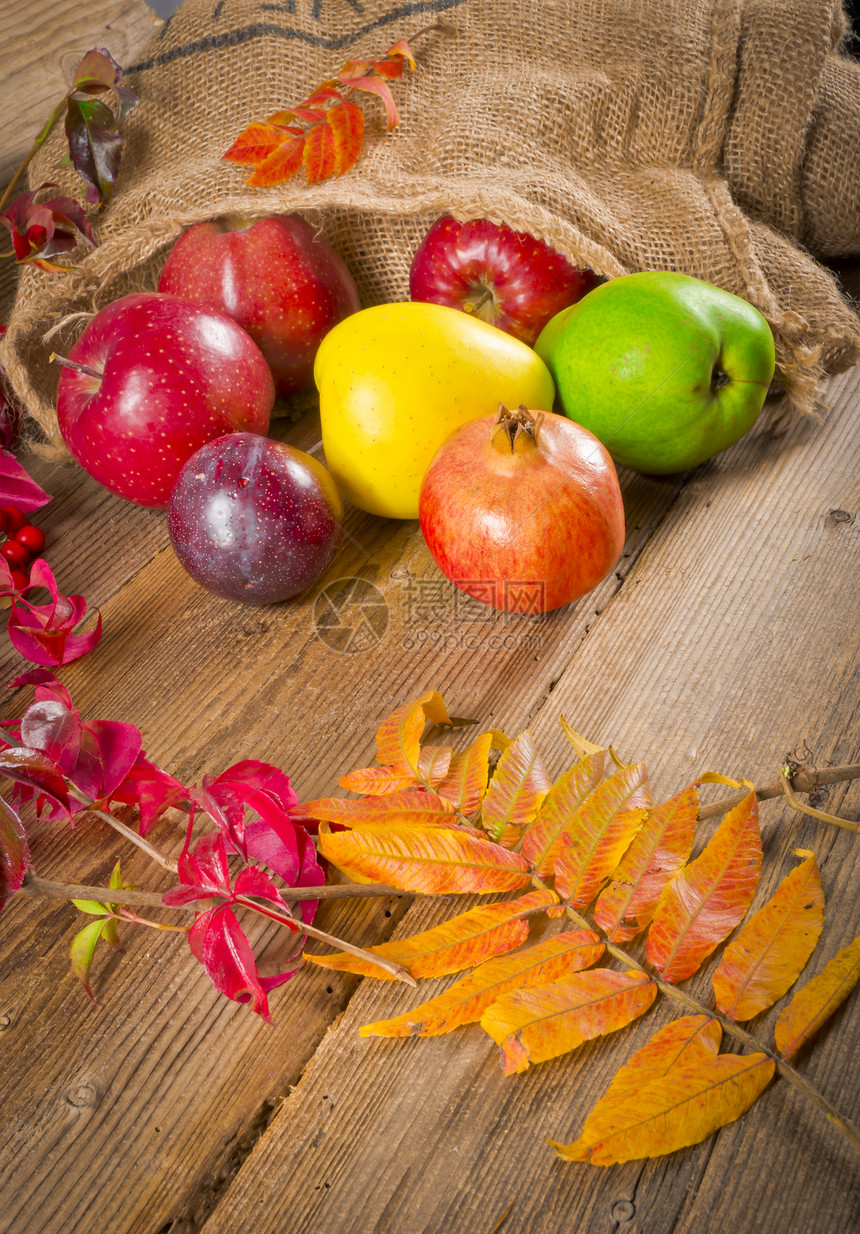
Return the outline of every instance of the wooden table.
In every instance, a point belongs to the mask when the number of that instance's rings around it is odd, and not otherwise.
[[[69,973],[67,948],[80,920],[66,903],[18,897],[4,915],[0,932],[0,1198],[0,1229],[18,1234],[169,1234],[299,1234],[537,1234],[699,1234],[703,1231],[840,1234],[857,1221],[858,1158],[843,1137],[784,1080],[776,1081],[748,1115],[702,1145],[665,1158],[604,1169],[558,1161],[543,1137],[570,1140],[618,1065],[677,1012],[664,997],[646,1022],[512,1079],[502,1077],[495,1046],[476,1026],[425,1042],[358,1038],[358,1026],[414,1006],[412,990],[309,968],[273,997],[274,1029],[217,994],[179,936],[126,929],[127,954],[97,965],[95,1008]],[[96,653],[61,673],[84,716],[134,721],[152,758],[188,781],[249,756],[287,768],[302,799],[333,793],[341,774],[372,759],[375,724],[396,705],[437,686],[454,712],[515,732],[529,725],[556,774],[567,764],[560,714],[589,736],[648,762],[656,794],[667,796],[706,768],[771,783],[785,754],[808,744],[819,764],[858,761],[860,537],[860,373],[833,380],[825,424],[797,424],[780,437],[762,424],[735,448],[686,477],[663,480],[623,475],[629,537],[618,572],[582,602],[536,623],[471,611],[464,623],[447,589],[423,617],[414,607],[415,592],[437,575],[416,527],[353,514],[335,573],[367,579],[382,589],[389,607],[387,630],[368,650],[339,655],[315,635],[311,598],[272,608],[248,608],[212,598],[187,579],[169,547],[164,516],[114,499],[74,468],[29,461],[54,500],[37,518],[48,534],[47,556],[65,592],[81,592],[103,612],[104,636]],[[152,17],[139,0],[51,1],[39,8],[8,0],[4,16],[12,85],[0,169],[8,177],[69,68],[90,45],[106,43],[126,63],[149,35]],[[764,871],[756,905],[771,894],[802,846],[817,852],[828,905],[823,939],[802,981],[859,933],[857,837],[773,803],[763,805]],[[105,880],[120,853],[126,878],[150,888],[159,883],[146,860],[101,826],[42,827],[33,848],[36,870],[45,878]],[[845,1115],[860,1120],[856,1067],[860,1028],[855,996],[835,1016],[798,1067]],[[391,898],[323,906],[317,924],[364,945],[438,921],[450,911],[435,902]],[[860,817],[860,785],[833,787],[827,809]],[[22,664],[4,637],[0,643],[1,680],[11,680]],[[289,430],[298,445],[314,442],[318,428],[310,415]],[[708,1003],[709,978],[701,974],[684,987]],[[18,716],[31,696],[19,690],[5,709]],[[773,1011],[753,1026],[770,1043]],[[274,954],[280,941],[275,931],[255,939]]]

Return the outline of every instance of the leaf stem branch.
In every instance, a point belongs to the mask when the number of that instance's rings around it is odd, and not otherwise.
[[[86,899],[145,907],[169,908],[162,903],[162,892],[136,889],[116,889],[103,886],[61,883],[42,878],[29,871],[19,892],[33,897],[40,896],[58,899]],[[285,888],[282,893],[286,899],[296,901],[401,896],[409,894],[398,889],[380,884],[334,884],[315,887]]]
[[[780,779],[774,783],[755,790],[757,800],[762,801],[785,796],[785,783],[796,793],[811,793],[819,788],[860,778],[860,764],[845,764],[820,769],[805,765],[787,771],[780,768]],[[741,802],[746,795],[746,790],[741,790],[719,801],[700,807],[698,817],[700,821],[720,816]],[[796,808],[855,832],[860,831],[860,825],[813,809],[797,801],[796,795],[792,804]]]
[[[67,92],[58,104],[40,133],[35,139],[31,148],[22,163],[17,170],[0,198],[0,214],[4,210],[8,203],[16,186],[24,174],[41,146],[49,135],[67,102],[70,92]]]
[[[110,813],[91,806],[89,813],[107,822],[110,826],[143,851],[153,860],[167,870],[174,874],[178,873],[177,863],[165,856],[138,833]]]

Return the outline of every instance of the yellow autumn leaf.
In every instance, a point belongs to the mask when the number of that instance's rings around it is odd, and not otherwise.
[[[815,948],[823,926],[824,897],[815,856],[810,856],[784,879],[774,896],[746,922],[736,937],[727,946],[713,978],[716,1006],[726,1015],[738,1021],[748,1020],[771,1006],[793,985]]]
[[[544,1061],[568,1052],[590,1039],[605,1035],[627,1025],[646,1011],[656,998],[657,986],[647,974],[636,970],[623,972],[607,969],[598,969],[583,973],[578,973],[541,987],[516,991],[497,1000],[481,1017],[481,1025],[501,1047],[501,1060],[505,1074],[524,1071],[533,1063]]]
[[[776,1047],[786,1060],[793,1057],[810,1038],[821,1028],[854,988],[860,978],[860,935],[829,961],[821,973],[799,990],[780,1014],[775,1026]]]
[[[597,786],[603,777],[605,765],[605,750],[599,749],[592,754],[587,755],[576,765],[561,776],[548,791],[537,816],[528,828],[523,838],[522,854],[542,878],[554,874],[555,858],[560,848],[561,836],[569,827],[583,801]]]
[[[774,1074],[775,1062],[762,1052],[744,1056],[729,1054],[703,1058],[689,1065],[671,1068],[666,1075],[650,1082],[617,1103],[605,1103],[598,1118],[596,1109],[589,1119],[589,1138],[566,1145],[549,1140],[561,1158],[573,1161],[587,1161],[599,1166],[664,1155],[700,1142],[747,1111],[768,1085]]]
[[[528,916],[558,900],[550,889],[533,891],[516,899],[472,909],[430,929],[411,936],[370,947],[370,953],[403,965],[416,978],[437,977],[475,966],[492,957],[509,951],[525,942],[529,934]],[[394,974],[358,957],[345,953],[314,955],[304,951],[305,958],[322,967],[394,981]]]
[[[484,1011],[502,995],[520,988],[546,984],[596,963],[603,956],[604,946],[597,934],[589,930],[576,930],[559,934],[518,952],[489,960],[441,994],[399,1016],[365,1025],[360,1030],[361,1036],[376,1035],[392,1037],[420,1036],[425,1037],[440,1035],[462,1025],[480,1020]]]

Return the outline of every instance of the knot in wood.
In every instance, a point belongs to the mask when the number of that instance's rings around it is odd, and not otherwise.
[[[614,1221],[620,1224],[630,1222],[635,1215],[635,1206],[630,1200],[622,1199],[613,1203],[611,1210],[611,1216]]]
[[[99,1098],[99,1093],[96,1087],[91,1084],[82,1084],[71,1089],[67,1095],[67,1103],[77,1108],[93,1107],[97,1105]]]

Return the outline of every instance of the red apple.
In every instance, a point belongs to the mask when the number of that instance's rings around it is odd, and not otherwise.
[[[410,273],[410,296],[414,300],[436,303],[469,312],[532,345],[551,317],[582,298],[599,280],[591,270],[574,267],[566,258],[533,236],[483,219],[462,223],[445,215],[432,226],[414,255]]]
[[[270,364],[279,396],[287,397],[313,384],[313,361],[322,338],[334,325],[360,307],[357,287],[343,259],[300,215],[292,214],[255,219],[233,216],[191,226],[174,245],[160,278],[159,290],[209,305],[227,313],[250,333]]]
[[[275,397],[272,376],[261,352],[247,333],[225,314],[175,297],[156,293],[139,293],[116,300],[94,316],[65,361],[58,388],[57,408],[60,431],[72,455],[89,474],[117,495],[142,505],[165,507],[181,465],[206,441],[240,429],[265,435]]]
[[[590,433],[565,417],[520,408],[515,413],[501,406],[498,417],[488,416],[470,422],[455,430],[438,450],[424,478],[419,499],[420,527],[433,557],[447,578],[464,592],[496,608],[521,613],[543,613],[571,603],[596,586],[613,569],[624,547],[625,525],[623,504],[615,468],[605,447]]]
[[[205,444],[183,467],[170,498],[168,521],[171,542],[182,565],[200,585],[224,597],[256,604],[277,602],[295,596],[313,584],[327,566],[340,539],[344,514],[342,500],[328,471],[312,457],[288,445],[247,433],[233,433]]]

